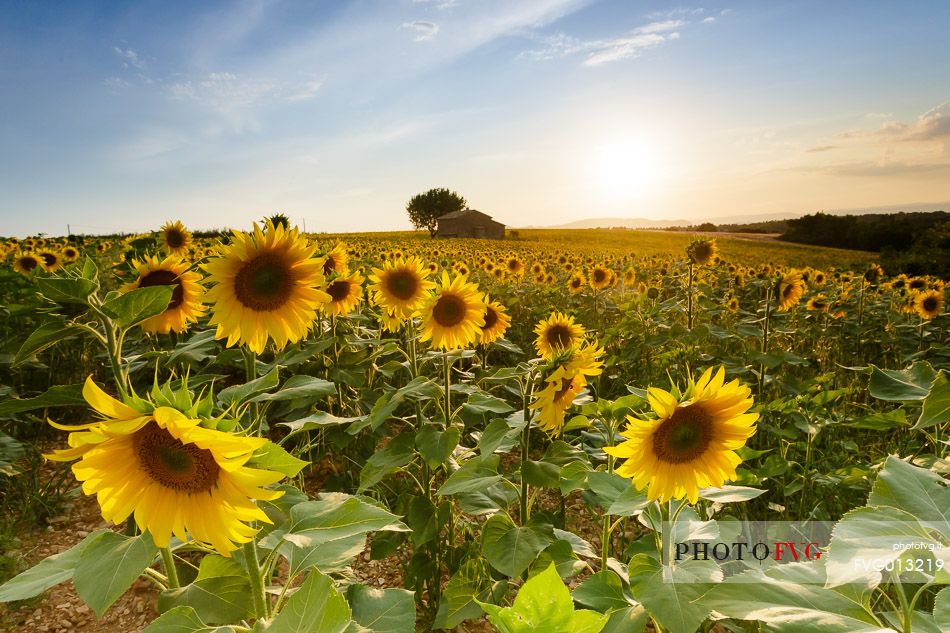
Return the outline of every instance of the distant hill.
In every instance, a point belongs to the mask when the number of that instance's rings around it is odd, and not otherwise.
[[[736,226],[761,224],[782,231],[780,221],[801,218],[806,212],[790,213],[753,214],[713,217],[701,217],[655,220],[643,218],[604,217],[577,220],[569,223],[553,226],[541,227],[537,226],[524,228],[553,228],[566,229],[599,228],[663,229],[674,227],[682,227],[707,223],[729,226],[732,231]],[[826,209],[821,211],[828,215],[855,215],[927,212],[942,210],[950,210],[950,200],[933,203],[911,203],[900,205],[854,208]]]

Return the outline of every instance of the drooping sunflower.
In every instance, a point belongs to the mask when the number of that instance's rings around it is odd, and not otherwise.
[[[160,238],[163,249],[169,254],[183,256],[187,253],[192,241],[192,235],[182,223],[181,221],[172,222],[168,220],[160,229]]]
[[[511,318],[507,313],[506,309],[503,305],[496,301],[491,301],[487,295],[484,297],[485,305],[484,323],[481,327],[480,343],[484,345],[490,344],[504,335],[511,322]]]
[[[611,283],[611,271],[603,264],[598,264],[590,271],[589,282],[592,289],[599,290],[605,288]]]
[[[200,273],[189,270],[189,265],[176,256],[169,256],[160,261],[157,257],[150,256],[143,260],[132,262],[138,276],[135,280],[122,286],[121,291],[126,292],[138,288],[162,285],[173,286],[172,297],[165,311],[142,322],[141,327],[145,332],[167,334],[170,330],[179,333],[186,331],[190,323],[196,322],[208,310],[202,303],[204,289],[200,282],[202,278]]]
[[[750,389],[737,379],[725,385],[725,370],[721,367],[714,373],[712,368],[707,369],[698,381],[688,389],[682,402],[664,389],[652,388],[648,389],[648,400],[657,418],[644,420],[628,417],[628,425],[622,434],[627,440],[619,445],[605,448],[606,453],[627,460],[614,472],[632,479],[639,489],[649,486],[648,499],[665,501],[687,497],[692,504],[697,501],[700,488],[719,487],[736,476],[736,467],[742,461],[735,451],[743,446],[756,430],[757,413],[746,413],[753,404]]]
[[[914,298],[914,310],[923,320],[931,320],[941,314],[944,303],[943,293],[935,290],[917,293]]]
[[[401,320],[408,318],[419,308],[435,284],[427,279],[428,272],[422,261],[413,255],[396,261],[388,260],[382,269],[374,268],[369,278],[371,282],[369,289],[373,296],[374,302],[391,316],[397,316]]]
[[[15,271],[23,275],[28,275],[34,272],[35,270],[44,268],[43,261],[38,254],[30,252],[22,252],[15,255],[13,259],[13,267]]]
[[[830,304],[822,294],[819,294],[809,299],[806,305],[807,310],[812,311],[826,312],[830,309]]]
[[[335,246],[324,255],[324,262],[323,273],[328,278],[333,274],[342,275],[346,275],[348,271],[348,267],[349,255],[344,244],[338,241]]]
[[[321,305],[330,301],[330,297],[324,290],[323,260],[312,256],[315,248],[300,236],[297,228],[289,229],[268,222],[263,231],[255,222],[253,234],[234,230],[231,244],[218,248],[219,257],[210,259],[203,265],[214,285],[205,295],[214,308],[209,324],[217,326],[216,339],[226,338],[228,347],[240,342],[256,353],[262,353],[269,338],[273,340],[278,350],[303,338],[310,328]]]
[[[603,349],[595,344],[588,344],[574,347],[559,353],[550,361],[550,365],[542,371],[543,388],[528,408],[539,411],[537,427],[553,437],[560,435],[564,425],[566,411],[587,385],[587,377],[601,374],[603,362],[598,360],[598,356],[602,355]]]
[[[262,488],[283,478],[281,473],[246,466],[253,453],[268,443],[264,438],[241,437],[200,426],[200,420],[190,418],[177,409],[145,403],[136,408],[108,396],[88,377],[83,390],[84,398],[104,419],[74,426],[62,425],[49,421],[56,428],[70,432],[67,448],[45,456],[54,461],[78,461],[71,467],[86,495],[96,495],[104,519],[118,524],[133,514],[139,528],[150,533],[156,545],[166,548],[173,534],[183,542],[191,538],[215,549],[224,556],[252,538],[258,530],[246,524],[252,521],[272,522],[253,500],[274,500],[284,493]]]
[[[457,276],[451,281],[447,272],[443,272],[440,287],[427,298],[419,310],[422,320],[422,329],[419,341],[432,340],[433,347],[447,350],[464,348],[480,339],[481,335],[481,328],[485,323],[486,304],[476,284],[467,281],[467,277]]]
[[[687,254],[690,262],[696,265],[703,266],[713,263],[718,253],[718,248],[714,239],[699,238],[691,242],[687,247]]]
[[[805,291],[806,287],[805,283],[800,272],[792,270],[782,277],[776,285],[777,295],[778,311],[786,311],[795,305],[799,303]]]
[[[38,254],[42,261],[43,268],[48,272],[54,272],[61,268],[63,262],[61,256],[56,251],[49,249],[43,249]]]
[[[327,285],[327,292],[330,297],[330,301],[324,307],[327,313],[336,316],[346,315],[352,312],[362,297],[362,284],[364,279],[357,271],[347,275],[337,277]]]
[[[585,328],[580,324],[575,322],[574,317],[555,311],[550,314],[548,318],[539,322],[534,330],[536,336],[535,347],[540,357],[547,360],[552,358],[557,352],[566,350],[575,346],[585,336]]]

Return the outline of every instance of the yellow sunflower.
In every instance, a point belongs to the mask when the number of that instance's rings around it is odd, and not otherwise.
[[[487,345],[502,337],[508,328],[511,322],[511,318],[507,313],[506,309],[503,305],[496,301],[491,301],[487,295],[483,298],[486,305],[484,317],[484,323],[481,327],[480,343]]]
[[[61,251],[64,262],[69,263],[75,262],[79,258],[80,254],[79,250],[73,246],[66,246]]]
[[[253,521],[271,522],[253,500],[274,500],[284,493],[262,488],[283,478],[282,473],[246,467],[253,453],[268,443],[264,438],[241,437],[199,426],[201,420],[191,419],[176,409],[167,406],[134,408],[108,396],[89,377],[82,393],[90,406],[106,419],[73,426],[62,425],[49,421],[54,427],[70,432],[67,448],[45,456],[54,461],[80,460],[71,467],[86,495],[96,495],[104,519],[118,524],[133,514],[139,528],[150,533],[156,545],[167,548],[172,534],[183,541],[191,537],[227,556],[242,543],[249,542],[258,530],[245,523]]]
[[[182,256],[186,254],[192,242],[192,235],[180,221],[173,222],[169,221],[160,228],[160,235],[161,243],[165,251],[169,254]]]
[[[658,388],[648,389],[648,400],[657,418],[644,420],[628,417],[629,424],[622,434],[627,440],[619,445],[605,448],[606,453],[627,460],[614,472],[632,479],[640,490],[649,485],[648,498],[665,501],[687,497],[692,504],[697,501],[700,488],[720,486],[736,477],[735,469],[742,460],[736,453],[755,432],[758,413],[746,413],[753,403],[749,388],[736,380],[724,385],[725,371],[721,366],[715,374],[710,367],[686,393],[686,398],[681,402],[671,393]]]
[[[208,309],[201,303],[204,290],[200,282],[202,278],[199,272],[189,271],[189,265],[175,256],[169,256],[160,261],[157,257],[149,256],[145,260],[132,262],[138,275],[136,279],[120,288],[123,293],[138,288],[162,285],[174,286],[171,299],[165,311],[142,322],[141,327],[145,332],[167,334],[170,330],[179,333],[186,331],[190,323],[196,322]]]
[[[807,310],[811,311],[828,312],[830,304],[822,294],[819,294],[811,298],[810,298],[806,305]]]
[[[914,298],[914,310],[922,319],[931,320],[941,314],[944,302],[943,294],[933,289],[932,291],[917,293]]]
[[[704,266],[714,262],[718,252],[718,248],[714,239],[699,238],[691,242],[687,248],[687,254],[691,263],[697,265]]]
[[[605,288],[611,283],[611,271],[603,264],[597,264],[590,272],[589,283],[592,289],[599,290]]]
[[[523,276],[525,270],[525,266],[521,259],[516,256],[510,256],[506,261],[506,268],[507,274],[519,278]]]
[[[369,278],[371,282],[369,288],[375,303],[391,316],[396,316],[401,320],[408,318],[419,308],[435,284],[427,279],[428,272],[422,261],[413,255],[396,261],[388,260],[382,269],[374,268]]]
[[[364,279],[357,271],[347,275],[337,277],[327,285],[327,292],[330,297],[330,301],[323,308],[331,315],[339,316],[351,313],[362,298],[362,284]]]
[[[485,323],[486,304],[476,284],[467,281],[465,276],[456,276],[451,282],[447,272],[443,272],[440,287],[426,299],[419,311],[422,318],[422,329],[419,341],[432,340],[433,347],[449,350],[463,348],[479,340],[481,336],[481,328]]]
[[[35,270],[44,268],[43,261],[38,254],[30,252],[21,252],[14,256],[12,265],[15,271],[23,275],[28,275],[34,272]]]
[[[560,353],[552,360],[550,366],[542,372],[543,388],[528,408],[539,411],[537,427],[553,437],[560,435],[564,425],[566,411],[587,385],[586,377],[601,374],[603,362],[597,359],[604,351],[595,344],[585,344]]]
[[[585,330],[581,324],[576,323],[573,316],[566,315],[560,312],[552,312],[547,319],[540,321],[534,329],[536,336],[535,346],[540,357],[544,359],[550,359],[558,352],[572,348],[584,338]]]
[[[61,268],[63,262],[61,256],[56,252],[49,249],[39,251],[39,257],[41,258],[43,267],[47,272],[54,272]]]
[[[240,342],[256,353],[262,353],[269,338],[273,340],[278,350],[305,337],[322,305],[330,301],[330,297],[324,290],[323,260],[312,257],[315,247],[299,236],[298,229],[286,229],[279,223],[276,228],[269,220],[263,231],[255,222],[253,234],[234,230],[232,244],[219,247],[219,257],[210,259],[203,267],[209,272],[209,280],[215,284],[207,293],[207,300],[214,305],[210,325],[217,325],[216,338],[226,338],[228,347]]]
[[[777,284],[777,299],[779,311],[786,311],[795,305],[799,303],[805,291],[806,287],[805,283],[800,272],[793,270],[787,273]]]
[[[572,295],[581,292],[585,288],[587,281],[583,274],[579,272],[577,272],[570,277],[567,282],[567,286]]]
[[[323,272],[325,276],[329,278],[333,274],[342,275],[346,275],[348,271],[348,266],[349,256],[345,246],[342,242],[338,242],[333,248],[324,255],[324,263]]]

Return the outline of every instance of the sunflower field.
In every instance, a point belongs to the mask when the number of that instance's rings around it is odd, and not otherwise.
[[[570,633],[950,631],[950,360],[943,280],[889,275],[868,254],[749,240],[635,231],[522,231],[504,241],[427,239],[415,234],[306,235],[278,215],[242,231],[193,235],[178,221],[152,233],[132,236],[7,239],[1,243],[0,434],[0,629],[45,631],[29,616],[56,586],[68,582],[86,609],[101,619],[135,584],[145,584],[150,614],[138,629],[153,633],[407,633],[432,630]],[[48,556],[35,556],[29,540],[60,529],[62,508],[84,500],[95,504],[100,525]]]

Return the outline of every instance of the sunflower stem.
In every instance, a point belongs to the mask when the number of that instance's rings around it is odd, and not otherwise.
[[[265,593],[264,580],[261,572],[261,568],[258,558],[256,540],[252,538],[249,542],[244,544],[243,548],[247,566],[253,602],[253,610],[255,617],[259,619],[268,617],[267,603]]]
[[[524,425],[521,437],[521,468],[520,473],[521,483],[520,506],[520,521],[522,526],[526,525],[529,519],[528,490],[528,484],[525,474],[525,469],[528,459],[528,453],[530,437],[530,411],[529,406],[530,402],[529,388],[528,384],[523,384],[522,388],[523,402],[523,411]]]
[[[167,578],[167,585],[169,589],[179,588],[181,586],[179,579],[176,565],[174,560],[174,556],[168,547],[160,548],[160,551]]]
[[[687,304],[688,330],[692,331],[693,325],[693,285],[694,271],[692,261],[688,265],[688,279]]]
[[[443,355],[444,384],[445,386],[445,402],[444,421],[446,429],[450,426],[452,413],[451,406],[451,397],[450,393],[451,381],[451,363],[449,359],[448,352]]]

